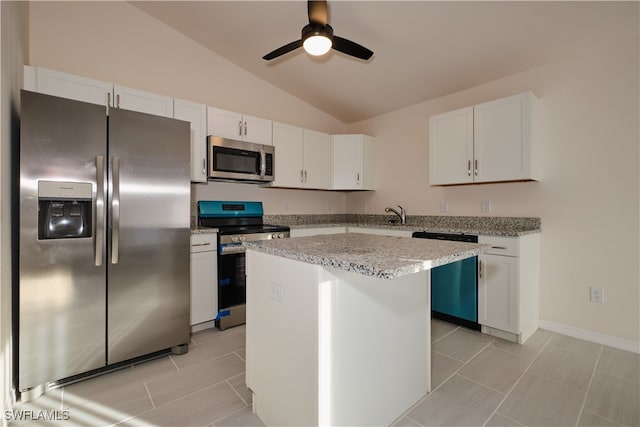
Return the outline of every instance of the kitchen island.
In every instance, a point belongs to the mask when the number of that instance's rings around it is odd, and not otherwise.
[[[388,425],[430,390],[430,319],[429,270],[434,267],[478,255],[485,249],[479,244],[359,234],[338,234],[287,239],[246,244],[247,302],[247,330],[246,381],[253,394],[253,410],[266,425]]]

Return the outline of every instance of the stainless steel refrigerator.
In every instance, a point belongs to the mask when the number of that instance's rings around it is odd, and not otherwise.
[[[189,263],[190,191],[190,130],[187,122],[135,112],[105,107],[22,90],[19,184],[19,229],[17,246],[19,250],[19,277],[15,280],[14,329],[18,335],[17,357],[18,369],[17,390],[24,393],[43,384],[111,366],[142,356],[172,348],[184,350],[189,340],[190,269]]]

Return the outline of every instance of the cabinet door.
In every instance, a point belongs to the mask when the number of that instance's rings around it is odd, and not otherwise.
[[[332,175],[333,181],[332,188],[338,190],[359,189],[363,189],[363,181],[362,177],[363,169],[363,157],[362,159],[363,148],[362,135],[333,135],[332,140]]]
[[[238,140],[242,140],[243,121],[242,114],[212,107],[207,107],[207,134],[227,138]]]
[[[267,145],[272,145],[272,131],[273,121],[244,114],[243,117],[243,140],[249,142]]]
[[[526,94],[510,97],[474,106],[474,152],[477,171],[474,182],[486,182],[512,180],[516,180],[528,178],[528,171],[525,170],[528,163],[525,157],[528,134],[525,130],[524,120],[531,114],[526,114],[527,104]]]
[[[217,260],[215,251],[191,252],[191,305],[190,324],[193,325],[209,321],[214,320],[218,312],[217,295]]]
[[[191,136],[191,182],[207,182],[206,169],[206,125],[207,113],[205,105],[184,100],[178,99],[174,99],[174,118],[190,122]]]
[[[442,185],[468,183],[473,182],[473,156],[474,152],[473,115],[473,106],[430,117],[429,122],[429,169],[430,185]]]
[[[38,67],[25,66],[25,89],[41,93],[104,106],[108,105],[113,92],[113,84],[109,83]]]
[[[173,98],[122,86],[114,85],[115,104],[115,108],[119,108],[134,111],[165,117],[173,118]]]
[[[303,134],[303,156],[304,184],[304,188],[321,189],[329,189],[331,186],[331,136],[327,134],[304,129]]]
[[[478,323],[516,334],[520,333],[518,321],[518,258],[514,257],[483,254],[480,258],[478,290]]]
[[[273,123],[273,144],[275,148],[275,178],[271,186],[302,188],[303,184],[303,180],[304,174],[302,161],[303,155],[303,129],[281,123]]]

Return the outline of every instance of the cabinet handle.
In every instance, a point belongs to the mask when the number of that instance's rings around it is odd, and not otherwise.
[[[482,266],[482,261],[480,260],[478,261],[479,269],[479,278],[482,278],[483,277]]]
[[[478,174],[478,162],[477,158],[474,162],[475,176],[479,175]]]
[[[303,170],[300,170],[300,182],[302,183],[304,182],[303,179],[304,174],[303,176]]]
[[[360,182],[360,175],[358,171],[357,176],[356,182],[359,186]]]
[[[306,183],[308,181],[307,176],[307,170],[305,170],[304,173],[304,182]]]
[[[245,120],[244,125],[244,136],[248,135],[247,134],[247,123]]]
[[[505,246],[491,246],[492,249],[507,250],[507,247]]]
[[[468,176],[471,176],[471,160],[468,160]]]
[[[107,95],[107,110],[111,105],[111,92],[108,92]]]
[[[116,96],[116,103],[118,110],[120,107],[120,96],[118,93]]]
[[[206,175],[206,160],[204,157],[202,160],[202,167],[203,175],[207,176]]]
[[[242,136],[242,121],[243,120],[239,121],[238,130],[239,128],[239,136]]]
[[[208,246],[211,244],[209,243],[196,243],[191,245],[192,247],[203,246]]]

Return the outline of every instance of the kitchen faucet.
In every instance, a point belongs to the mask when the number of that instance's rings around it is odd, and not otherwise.
[[[391,207],[386,207],[385,210],[386,213],[392,212],[400,218],[400,222],[402,225],[406,224],[406,218],[405,211],[403,207],[399,205],[396,206],[401,209],[400,210],[399,212],[395,209]]]

